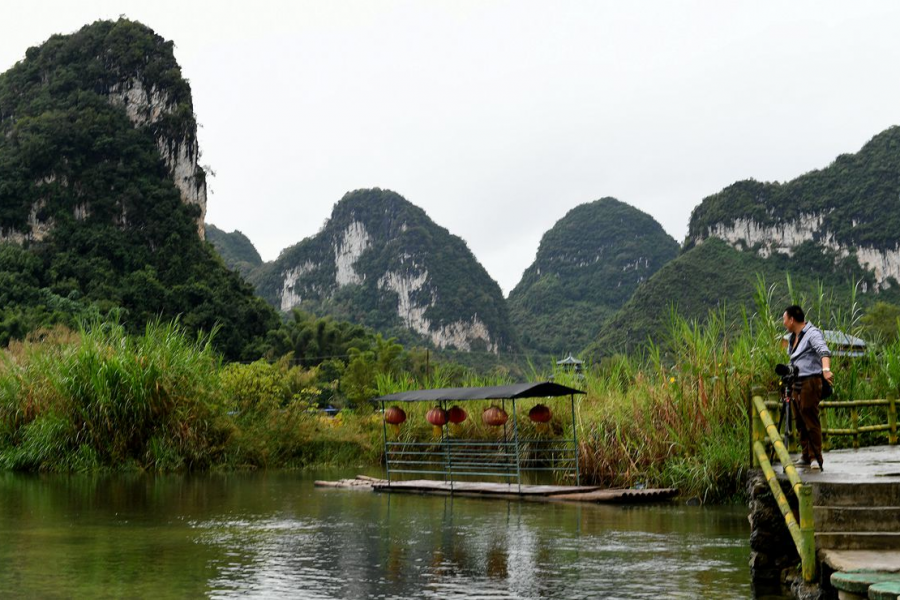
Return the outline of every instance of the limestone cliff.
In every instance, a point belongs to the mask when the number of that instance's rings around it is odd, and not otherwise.
[[[28,49],[24,59],[0,75],[0,259],[0,343],[58,323],[73,327],[79,321],[114,311],[130,331],[140,331],[149,320],[180,318],[180,324],[191,332],[218,330],[213,345],[231,361],[257,358],[269,331],[279,324],[279,315],[217,257],[213,248],[203,241],[206,192],[205,174],[198,164],[199,153],[190,90],[173,56],[173,46],[142,24],[121,19],[95,22],[70,35],[55,35],[38,47]]]
[[[432,222],[423,211],[394,192],[377,189],[349,192],[335,207],[330,219],[319,233],[284,251],[258,284],[260,294],[285,312],[297,307],[321,314],[330,314],[392,333],[405,330],[416,334],[438,348],[453,348],[466,351],[479,350],[497,353],[512,347],[513,339],[504,300],[499,288],[473,256],[462,240]]]
[[[873,274],[875,289],[884,289],[900,281],[900,128],[894,127],[876,136],[856,154],[840,156],[826,168],[806,174],[786,183],[739,182],[704,200],[693,212],[689,230],[688,248],[711,237],[722,239],[737,249],[752,251],[764,258],[777,254],[792,257],[800,246],[813,245],[832,261],[841,261],[849,257]],[[821,264],[822,269],[832,268],[834,264]]]
[[[103,112],[95,103],[102,102],[113,107],[130,122],[136,134],[153,140],[162,163],[184,202],[197,208],[196,222],[199,235],[203,238],[207,199],[206,174],[198,162],[200,155],[190,89],[174,58],[172,45],[141,24],[121,19],[115,22],[100,21],[69,35],[55,35],[40,47],[29,48],[25,58],[6,73],[0,87],[0,130],[13,147],[23,151],[22,164],[14,165],[18,173],[32,171],[38,174],[29,184],[34,189],[2,190],[0,194],[5,209],[0,216],[0,240],[20,243],[44,241],[60,216],[62,189],[72,186],[65,212],[79,221],[95,212],[83,182],[74,179],[69,171],[81,165],[72,165],[70,154],[77,151],[83,156],[92,149],[75,145],[94,146],[93,151],[101,156],[110,139],[97,134],[96,138],[58,140],[56,155],[38,156],[28,154],[29,147],[46,135],[51,124],[55,132],[66,129],[79,114],[91,118]],[[119,225],[127,228],[129,222],[128,189],[119,189],[122,199],[117,214],[108,216]]]

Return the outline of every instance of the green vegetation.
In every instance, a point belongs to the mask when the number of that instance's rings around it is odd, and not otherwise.
[[[416,278],[427,274],[421,287],[411,292],[415,305],[426,306],[424,317],[430,321],[432,331],[460,320],[470,322],[476,316],[487,328],[492,339],[503,349],[514,347],[515,340],[502,292],[461,239],[434,223],[425,212],[394,192],[375,188],[347,193],[335,206],[330,219],[319,233],[283,251],[276,261],[255,278],[259,294],[274,305],[279,307],[285,274],[294,269],[304,269],[294,288],[294,293],[304,300],[299,308],[318,315],[327,315],[365,325],[409,343],[423,343],[423,339],[406,328],[398,314],[398,294],[378,284],[389,272],[407,278]],[[336,249],[343,245],[345,233],[353,223],[361,223],[367,235],[367,246],[353,266],[361,283],[341,285],[337,283]]]
[[[150,323],[142,335],[128,335],[122,326],[114,322],[92,324],[76,333],[62,327],[43,332],[29,342],[13,342],[0,363],[0,470],[83,471],[101,469],[193,470],[219,466],[240,467],[289,466],[359,459],[374,448],[361,420],[352,420],[344,428],[335,427],[338,421],[320,415],[316,407],[323,394],[317,380],[318,372],[284,362],[223,365],[208,336],[191,337],[178,323]]]
[[[865,337],[876,342],[893,343],[900,337],[900,306],[886,302],[878,301],[861,319],[862,330]]]
[[[722,240],[712,238],[688,250],[667,264],[636,290],[633,296],[605,326],[595,342],[588,347],[585,354],[598,360],[602,357],[639,350],[650,342],[666,345],[667,317],[673,308],[688,319],[702,319],[711,310],[724,309],[729,324],[739,323],[743,310],[752,309],[754,302],[753,290],[759,277],[772,281],[784,280],[789,275],[797,289],[816,289],[820,287],[834,290],[840,302],[847,305],[858,286],[874,288],[873,273],[862,270],[852,257],[842,258],[825,254],[809,242],[798,247],[792,258],[777,254],[765,259],[753,253],[736,250]],[[900,291],[895,287],[879,293],[859,295],[858,300],[863,308],[877,302],[897,299]],[[786,289],[775,300],[786,306],[789,296]]]
[[[209,336],[192,336],[178,323],[151,323],[141,335],[130,335],[118,322],[94,322],[76,332],[59,327],[10,344],[0,363],[0,469],[64,471],[107,469],[185,470],[224,467],[299,467],[325,464],[348,465],[375,464],[380,460],[382,426],[379,414],[366,401],[375,395],[429,387],[494,385],[510,381],[502,375],[478,376],[449,362],[425,365],[421,351],[410,351],[361,327],[295,312],[284,330],[292,333],[282,340],[286,354],[278,361],[222,364]],[[549,378],[588,392],[578,403],[576,419],[581,447],[581,471],[586,480],[609,486],[649,485],[678,487],[683,492],[716,502],[740,495],[748,459],[746,398],[754,385],[777,389],[774,365],[786,359],[781,344],[781,295],[805,306],[812,322],[858,335],[863,331],[861,312],[851,292],[848,303],[818,287],[805,297],[789,279],[785,292],[759,282],[754,293],[755,312],[744,311],[736,327],[721,310],[693,320],[671,312],[664,345],[650,345],[644,353],[608,357],[580,374],[536,367],[529,379]],[[885,397],[900,390],[900,341],[872,345],[863,359],[835,358],[836,399]],[[424,403],[406,406],[409,418],[399,432],[404,440],[430,440],[433,434],[423,415],[431,407]],[[495,435],[475,418],[462,425],[464,435],[483,439]],[[554,432],[570,433],[571,416],[565,407],[555,410]],[[861,411],[862,425],[885,419],[873,409]],[[335,418],[325,416],[318,408],[328,404],[345,407]],[[829,425],[841,427],[846,415],[830,417]],[[523,413],[520,421],[526,429],[532,426]]]
[[[182,78],[171,45],[140,24],[122,19],[115,22],[99,21],[69,36],[54,36],[39,48],[29,48],[25,59],[0,76],[0,239],[18,233],[29,235],[20,248],[0,243],[0,276],[6,283],[0,318],[0,343],[56,322],[72,326],[79,316],[115,312],[133,333],[158,316],[170,318],[180,315],[182,325],[194,332],[221,326],[215,344],[230,360],[260,357],[266,332],[278,324],[278,317],[237,275],[228,271],[212,249],[197,236],[198,206],[184,203],[161,157],[158,142],[193,145],[196,133],[189,86]],[[174,109],[155,122],[134,127],[123,107],[110,103],[109,90],[139,76],[145,88],[164,92]],[[46,236],[34,235],[35,227],[47,229]],[[201,184],[204,176],[201,168],[196,174]]]
[[[584,437],[583,467],[597,481],[611,485],[626,485],[639,481],[655,485],[671,485],[710,500],[742,494],[743,477],[748,461],[746,400],[752,387],[763,386],[774,393],[779,385],[773,367],[787,358],[780,344],[782,334],[781,313],[787,302],[805,305],[810,320],[824,328],[861,335],[860,309],[852,292],[848,297],[813,286],[806,295],[789,278],[783,290],[759,281],[754,291],[754,311],[744,311],[735,325],[722,310],[710,312],[705,319],[688,319],[670,312],[663,347],[651,344],[645,353],[609,357],[587,370],[583,383],[589,394],[581,408],[580,435]],[[832,365],[836,375],[834,400],[880,398],[900,392],[900,342],[871,345],[863,358],[834,357]],[[884,409],[861,410],[860,418],[867,424],[887,421]],[[829,414],[829,427],[847,427],[850,419],[846,413],[841,415]],[[832,448],[849,445],[849,438],[832,438]],[[558,374],[558,382],[578,384],[580,380]],[[876,442],[874,434],[863,442]]]
[[[252,242],[241,232],[237,230],[227,234],[210,223],[206,223],[206,240],[211,243],[227,267],[240,273],[248,281],[252,272],[263,264],[262,259]]]
[[[900,148],[900,127],[894,126],[875,136],[858,153],[841,155],[831,165],[821,170],[813,171],[786,183],[763,183],[752,180],[740,181],[705,199],[693,211],[689,227],[689,238],[695,241],[706,236],[709,228],[719,223],[730,225],[738,218],[750,219],[764,226],[780,225],[798,219],[803,215],[821,215],[823,220],[819,236],[833,235],[833,241],[845,246],[868,246],[880,249],[895,249],[897,244],[897,233],[900,229],[900,162],[896,159]]]
[[[678,245],[651,216],[613,198],[605,198],[573,208],[543,236],[535,261],[525,272],[520,282],[509,296],[510,314],[525,348],[544,354],[560,355],[566,352],[579,352],[598,335],[604,322],[630,298],[639,284],[647,279],[678,254]]]

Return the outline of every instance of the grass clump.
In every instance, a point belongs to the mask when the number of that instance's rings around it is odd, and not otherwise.
[[[118,322],[84,324],[76,334],[60,328],[30,336],[25,342],[12,344],[4,356],[0,377],[0,469],[67,471],[127,465],[160,470],[207,467],[217,461],[231,432],[222,412],[218,392],[219,357],[211,347],[212,336],[202,335],[190,339],[177,322],[150,322],[141,335],[129,336]]]

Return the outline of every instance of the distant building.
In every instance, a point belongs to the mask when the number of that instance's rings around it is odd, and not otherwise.
[[[556,362],[556,365],[564,367],[567,370],[573,370],[577,373],[582,373],[583,361],[577,359],[573,357],[570,352],[569,355],[565,358]]]
[[[860,338],[835,330],[823,330],[823,335],[826,343],[834,356],[860,357],[864,355],[866,350],[867,343]],[[789,340],[790,334],[789,332],[782,337],[782,347],[787,348]]]

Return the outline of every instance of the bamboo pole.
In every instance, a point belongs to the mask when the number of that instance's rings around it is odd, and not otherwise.
[[[752,400],[755,406],[770,441],[773,445],[784,470],[788,477],[795,493],[799,498],[799,492],[802,482],[796,469],[793,464],[781,438],[777,428],[767,410],[761,397],[755,395]],[[757,445],[754,441],[754,451]]]
[[[799,526],[796,520],[771,464],[766,455],[765,448],[761,442],[757,441],[754,445],[754,449],[761,468],[773,494],[798,551],[802,557],[803,540]]]
[[[854,432],[853,447],[855,449],[859,449],[860,445],[859,440],[859,422],[858,411],[856,407],[852,407],[851,410],[851,428]]]
[[[824,401],[820,402],[820,408],[840,408],[886,406],[890,406],[893,401],[889,399],[872,399],[868,400],[838,401]]]
[[[801,569],[804,582],[814,582],[816,574],[816,556],[814,522],[813,512],[812,489],[810,485],[806,484],[801,486],[799,497],[799,506],[800,528],[802,543],[798,548],[801,558]]]
[[[897,414],[896,399],[892,397],[889,400],[890,404],[889,405],[888,420],[890,428],[889,438],[889,442],[892,446],[898,444],[897,425]]]

